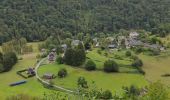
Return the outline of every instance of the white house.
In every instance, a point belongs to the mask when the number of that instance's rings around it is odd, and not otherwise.
[[[139,33],[135,32],[130,32],[129,37],[130,38],[137,38],[139,35]]]

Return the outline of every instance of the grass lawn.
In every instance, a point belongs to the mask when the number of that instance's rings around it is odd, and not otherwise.
[[[39,72],[38,70],[40,76],[43,76],[43,74],[48,73],[52,73],[56,75],[57,75],[58,70],[61,68],[66,68],[68,72],[68,76],[67,77],[62,79],[58,78],[57,78],[53,80],[56,85],[57,83],[57,85],[71,89],[75,89],[77,86],[77,81],[78,77],[82,76],[86,78],[88,82],[88,83],[92,83],[90,82],[95,81],[97,87],[100,88],[104,89],[104,90],[108,89],[112,91],[114,93],[116,90],[118,94],[121,94],[122,92],[122,86],[129,86],[133,84],[140,87],[148,84],[146,80],[145,81],[144,76],[137,74],[118,73],[110,73],[110,74],[100,71],[94,71],[90,72],[83,69],[75,68],[65,65],[51,64],[47,64],[49,65],[42,65],[44,66],[40,67]]]
[[[163,83],[169,86],[170,88],[170,77],[163,77],[160,75],[169,74],[170,74],[170,56],[165,54],[161,54],[160,56],[149,56],[141,54],[141,55],[138,56],[143,60],[144,64],[143,68],[146,73],[145,77],[146,77],[147,80],[152,81],[156,81],[160,80]]]
[[[119,64],[120,68],[120,72],[136,72],[137,70],[131,66],[130,66],[132,62],[130,58],[129,60],[129,58],[125,56],[125,51],[116,51],[116,50],[111,53],[109,53],[107,57],[105,56],[104,55],[104,51],[101,52],[101,54],[98,54],[97,51],[99,49],[93,49],[93,50],[87,53],[87,57],[94,61],[96,64],[97,69],[101,69],[99,70],[103,69],[104,63],[106,60],[111,59],[115,61]],[[121,59],[117,59],[116,60],[115,55],[117,55],[121,57]]]
[[[7,97],[11,95],[19,94],[20,93],[24,93],[29,95],[38,96],[42,96],[44,92],[49,92],[51,91],[43,87],[41,83],[39,83],[35,77],[27,79],[26,78],[27,82],[26,84],[18,85],[20,86],[10,87],[9,84],[15,82],[22,80],[26,80],[20,76],[16,74],[17,71],[27,68],[31,66],[33,67],[36,62],[36,53],[30,53],[32,54],[27,54],[22,56],[23,58],[23,60],[21,60],[13,67],[11,71],[3,73],[0,73],[0,99],[3,100]],[[34,46],[33,48],[37,48],[33,45],[37,45],[37,43],[30,43]],[[33,49],[35,50],[37,49]]]

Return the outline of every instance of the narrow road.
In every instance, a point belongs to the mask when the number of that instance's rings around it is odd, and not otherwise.
[[[51,84],[49,82],[42,79],[38,74],[38,68],[42,66],[41,65],[46,59],[47,61],[47,58],[43,58],[42,60],[37,63],[35,68],[36,78],[44,84],[49,85]],[[59,89],[66,92],[71,93],[75,93],[75,91],[70,90],[56,85],[52,85],[54,88]]]

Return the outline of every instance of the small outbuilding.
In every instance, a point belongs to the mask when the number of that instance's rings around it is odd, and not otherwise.
[[[31,75],[35,75],[35,73],[34,68],[28,68],[27,73],[27,74]]]
[[[51,61],[55,61],[55,53],[54,52],[50,52],[48,56],[48,60]]]
[[[43,75],[43,78],[46,79],[53,79],[54,78],[54,74],[48,73],[47,73]]]
[[[109,49],[113,49],[117,48],[117,45],[113,44],[112,44],[108,45],[108,47]]]
[[[82,41],[78,40],[73,40],[71,44],[73,46],[78,46],[80,44],[78,43],[82,43]]]

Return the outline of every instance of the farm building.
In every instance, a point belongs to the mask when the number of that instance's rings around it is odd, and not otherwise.
[[[48,73],[47,73],[43,75],[43,78],[46,79],[53,79],[54,78],[54,74]]]
[[[80,44],[78,43],[82,43],[82,41],[78,40],[73,40],[71,44],[73,46],[78,46]]]
[[[63,51],[66,51],[67,47],[67,44],[62,44],[61,47]]]
[[[136,39],[139,35],[139,33],[135,32],[130,32],[129,37],[129,38]]]
[[[115,44],[112,44],[108,45],[109,50],[110,49],[114,49],[117,48],[117,45]]]
[[[55,53],[54,52],[50,52],[48,56],[48,60],[51,61],[55,61]]]
[[[35,73],[34,68],[28,68],[27,73],[27,74],[34,75],[35,75]]]

